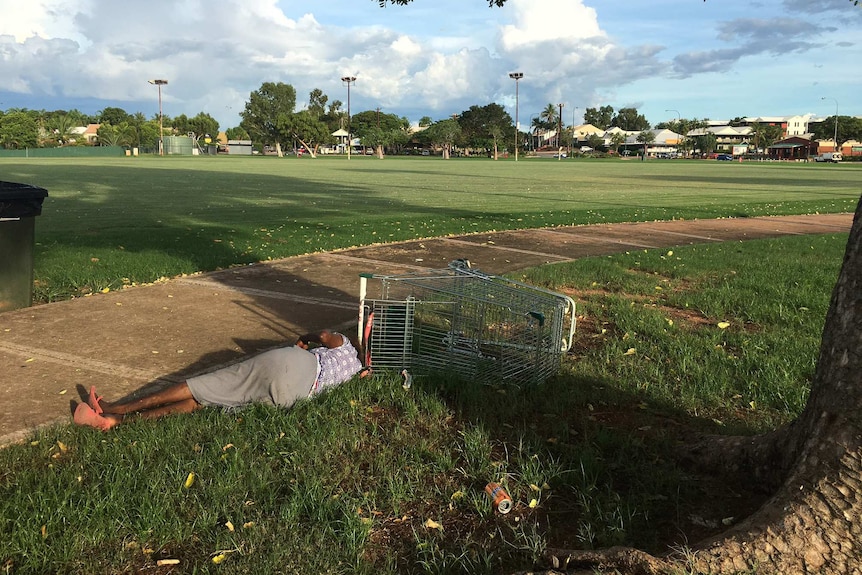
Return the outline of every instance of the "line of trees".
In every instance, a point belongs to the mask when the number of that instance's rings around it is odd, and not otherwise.
[[[259,89],[251,92],[242,112],[240,125],[225,131],[228,139],[251,139],[261,146],[273,146],[277,150],[303,148],[314,157],[321,146],[340,143],[332,133],[343,128],[382,158],[385,153],[400,153],[410,144],[440,148],[446,158],[455,147],[485,153],[496,158],[501,149],[510,150],[514,144],[515,127],[511,117],[499,104],[477,105],[437,122],[426,116],[418,122],[423,131],[412,135],[408,118],[380,112],[380,108],[356,113],[348,120],[342,100],[332,100],[320,89],[311,90],[306,106],[297,111],[297,97],[294,87],[285,83],[264,82]],[[108,107],[92,116],[79,111],[11,109],[0,113],[0,146],[11,149],[91,144],[72,128],[100,123],[96,144],[155,149],[159,139],[158,115],[148,119],[139,112],[131,114],[119,107]],[[604,130],[616,127],[629,132],[639,132],[638,141],[648,145],[651,126],[646,117],[633,107],[614,108],[605,106],[585,108],[583,122]],[[201,112],[194,116],[162,116],[164,135],[189,135],[215,138],[219,131],[219,123],[207,113]],[[680,146],[682,150],[709,152],[716,148],[716,136],[708,133],[687,138],[688,133],[707,126],[706,119],[680,119],[656,124],[657,129],[666,128],[684,136]],[[532,134],[562,129],[557,146],[579,141],[573,125],[567,126],[560,116],[559,106],[550,103],[530,121]],[[783,137],[781,126],[756,122],[751,125],[753,146],[761,151]],[[846,116],[837,116],[837,145],[850,140],[862,140],[862,119]],[[810,126],[814,138],[831,140],[836,132],[836,118],[832,116]],[[622,135],[615,135],[609,143],[597,136],[588,136],[586,143],[594,149],[618,149],[624,142]],[[530,133],[522,133],[519,142],[532,142]],[[742,117],[731,120],[730,125],[747,124]]]
[[[60,110],[51,111],[17,108],[0,112],[0,146],[7,149],[18,149],[42,147],[56,147],[74,145],[100,145],[137,147],[145,149],[157,147],[159,138],[159,116],[148,119],[140,112],[131,114],[119,107],[107,107],[93,116],[74,109],[70,111]],[[193,134],[197,137],[208,136],[214,137],[218,134],[219,124],[213,117],[202,112],[190,118],[184,114],[174,117],[162,116],[162,125],[166,135],[176,134],[183,135]],[[96,142],[88,142],[84,135],[73,129],[99,123]]]

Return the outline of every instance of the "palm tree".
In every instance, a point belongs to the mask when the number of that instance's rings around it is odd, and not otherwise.
[[[549,130],[557,126],[557,107],[550,103],[542,111],[539,116],[540,121],[543,123],[543,128]]]

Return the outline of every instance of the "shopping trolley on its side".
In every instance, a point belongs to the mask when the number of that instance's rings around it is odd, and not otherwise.
[[[506,383],[519,385],[544,381],[559,369],[562,355],[571,348],[576,326],[575,302],[568,296],[498,276],[488,275],[470,267],[466,260],[456,260],[446,270],[400,275],[360,274],[359,340],[365,351],[366,367],[418,373],[447,372],[486,383]]]

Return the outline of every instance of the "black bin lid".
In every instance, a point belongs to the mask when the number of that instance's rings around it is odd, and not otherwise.
[[[32,185],[12,182],[0,181],[0,218],[12,218],[31,217],[40,215],[43,201],[48,195],[47,190]]]

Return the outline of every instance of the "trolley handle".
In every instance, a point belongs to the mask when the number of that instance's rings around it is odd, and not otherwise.
[[[563,318],[567,315],[569,316],[570,320],[568,339],[564,337],[562,341],[561,352],[567,352],[572,348],[576,326],[576,305],[573,299],[568,296],[562,295],[566,303],[566,308],[563,313]]]

